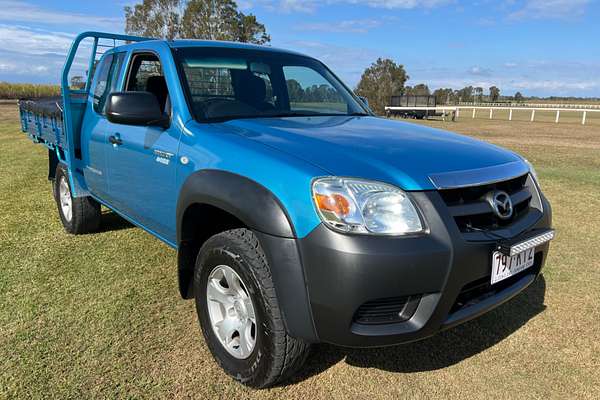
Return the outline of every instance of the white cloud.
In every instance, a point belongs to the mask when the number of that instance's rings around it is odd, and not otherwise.
[[[62,64],[38,58],[39,57],[28,57],[26,58],[20,58],[16,61],[11,61],[0,58],[0,71],[8,76],[19,76],[21,81],[30,81],[29,76],[56,76],[55,82],[58,82],[58,75]],[[41,63],[46,63],[46,65],[39,64]],[[4,80],[1,77],[0,80]]]
[[[432,8],[444,5],[455,2],[451,0],[338,0],[340,1],[333,0],[339,2],[345,2],[353,4],[365,4],[371,7],[377,8],[396,9],[411,9],[419,7]]]
[[[278,11],[286,13],[299,12],[312,13],[321,5],[343,4],[362,5],[374,8],[393,9],[405,9],[426,8],[428,9],[449,4],[455,2],[455,0],[257,0],[256,4],[262,5],[272,11]]]
[[[26,27],[0,24],[0,37],[4,38],[0,42],[0,51],[5,51],[30,55],[53,54],[66,54],[71,44],[74,35],[64,33],[33,30]]]
[[[315,0],[259,0],[258,3],[262,4],[268,9],[272,11],[277,11],[287,13],[301,12],[306,13],[311,13],[315,11],[317,7],[319,2]]]
[[[17,67],[16,64],[9,62],[1,60],[0,61],[0,71],[7,72],[11,72],[15,71]]]
[[[468,72],[472,75],[483,76],[490,76],[492,73],[491,69],[479,66],[474,66],[470,68]]]
[[[75,35],[62,32],[34,29],[22,26],[0,24],[0,69],[3,73],[2,80],[45,82],[58,83],[65,59]],[[91,43],[83,41],[80,46],[72,67],[73,74],[84,74],[88,67],[88,61],[91,50]]]
[[[0,21],[35,23],[54,25],[77,26],[85,26],[89,29],[100,28],[116,30],[115,29],[121,30],[123,25],[123,20],[119,18],[105,17],[75,13],[50,10],[25,2],[10,0],[0,0]]]
[[[531,19],[571,19],[583,16],[585,13],[587,5],[589,4],[591,0],[527,0],[523,6],[509,15],[509,18],[514,20]]]
[[[600,81],[595,80],[577,81],[571,81],[569,82],[553,80],[533,80],[531,81],[521,81],[513,82],[512,84],[515,88],[531,90],[541,90],[553,92],[559,92],[561,93],[577,91],[587,91],[600,88]]]
[[[337,32],[348,33],[365,33],[374,28],[376,28],[382,25],[382,21],[371,19],[366,19],[362,20],[348,20],[331,23],[309,23],[300,25],[296,27],[297,30],[310,31]]]

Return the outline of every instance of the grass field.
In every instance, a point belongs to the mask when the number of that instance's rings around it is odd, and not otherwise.
[[[600,128],[566,124],[512,122],[464,119],[457,122],[422,122],[472,135],[524,153],[538,168],[544,190],[554,206],[554,220],[558,234],[542,278],[520,296],[483,317],[419,343],[375,350],[349,350],[327,345],[316,346],[300,376],[287,385],[256,392],[231,381],[213,361],[200,334],[192,302],[179,300],[176,279],[176,253],[152,237],[111,214],[105,215],[102,233],[77,237],[65,234],[59,223],[46,175],[45,148],[33,144],[20,132],[15,105],[0,105],[0,146],[4,158],[0,164],[0,257],[4,263],[0,271],[0,399],[9,398],[223,398],[291,399],[478,398],[600,398],[600,180]]]

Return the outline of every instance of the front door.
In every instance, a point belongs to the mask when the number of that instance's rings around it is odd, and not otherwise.
[[[157,127],[122,125],[107,121],[107,139],[111,144],[109,155],[109,188],[111,199],[111,205],[135,221],[163,238],[173,242],[175,237],[175,220],[176,196],[174,192],[177,162],[177,153],[179,142],[179,131],[172,126],[166,129]],[[170,114],[170,104],[167,86],[163,74],[159,58],[153,54],[133,54],[129,68],[128,78],[125,84],[125,91],[147,91],[155,94],[164,111]]]

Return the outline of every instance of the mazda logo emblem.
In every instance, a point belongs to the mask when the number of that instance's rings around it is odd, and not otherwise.
[[[499,218],[505,220],[511,218],[513,214],[513,206],[512,201],[510,197],[506,192],[502,191],[494,191],[487,194],[486,199],[490,205],[494,214]]]

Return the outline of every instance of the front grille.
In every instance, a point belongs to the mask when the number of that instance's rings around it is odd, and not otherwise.
[[[411,318],[414,314],[422,296],[405,296],[379,299],[367,302],[360,306],[356,312],[354,318],[355,323],[367,325],[384,324],[403,322]]]
[[[461,188],[440,190],[440,195],[446,204],[458,227],[461,232],[469,232],[479,230],[491,230],[500,229],[510,225],[524,216],[529,210],[535,189],[534,185],[528,174],[516,178],[491,184]],[[509,219],[501,219],[494,214],[491,207],[485,199],[485,195],[495,190],[503,191],[510,195],[513,205],[513,216]]]

